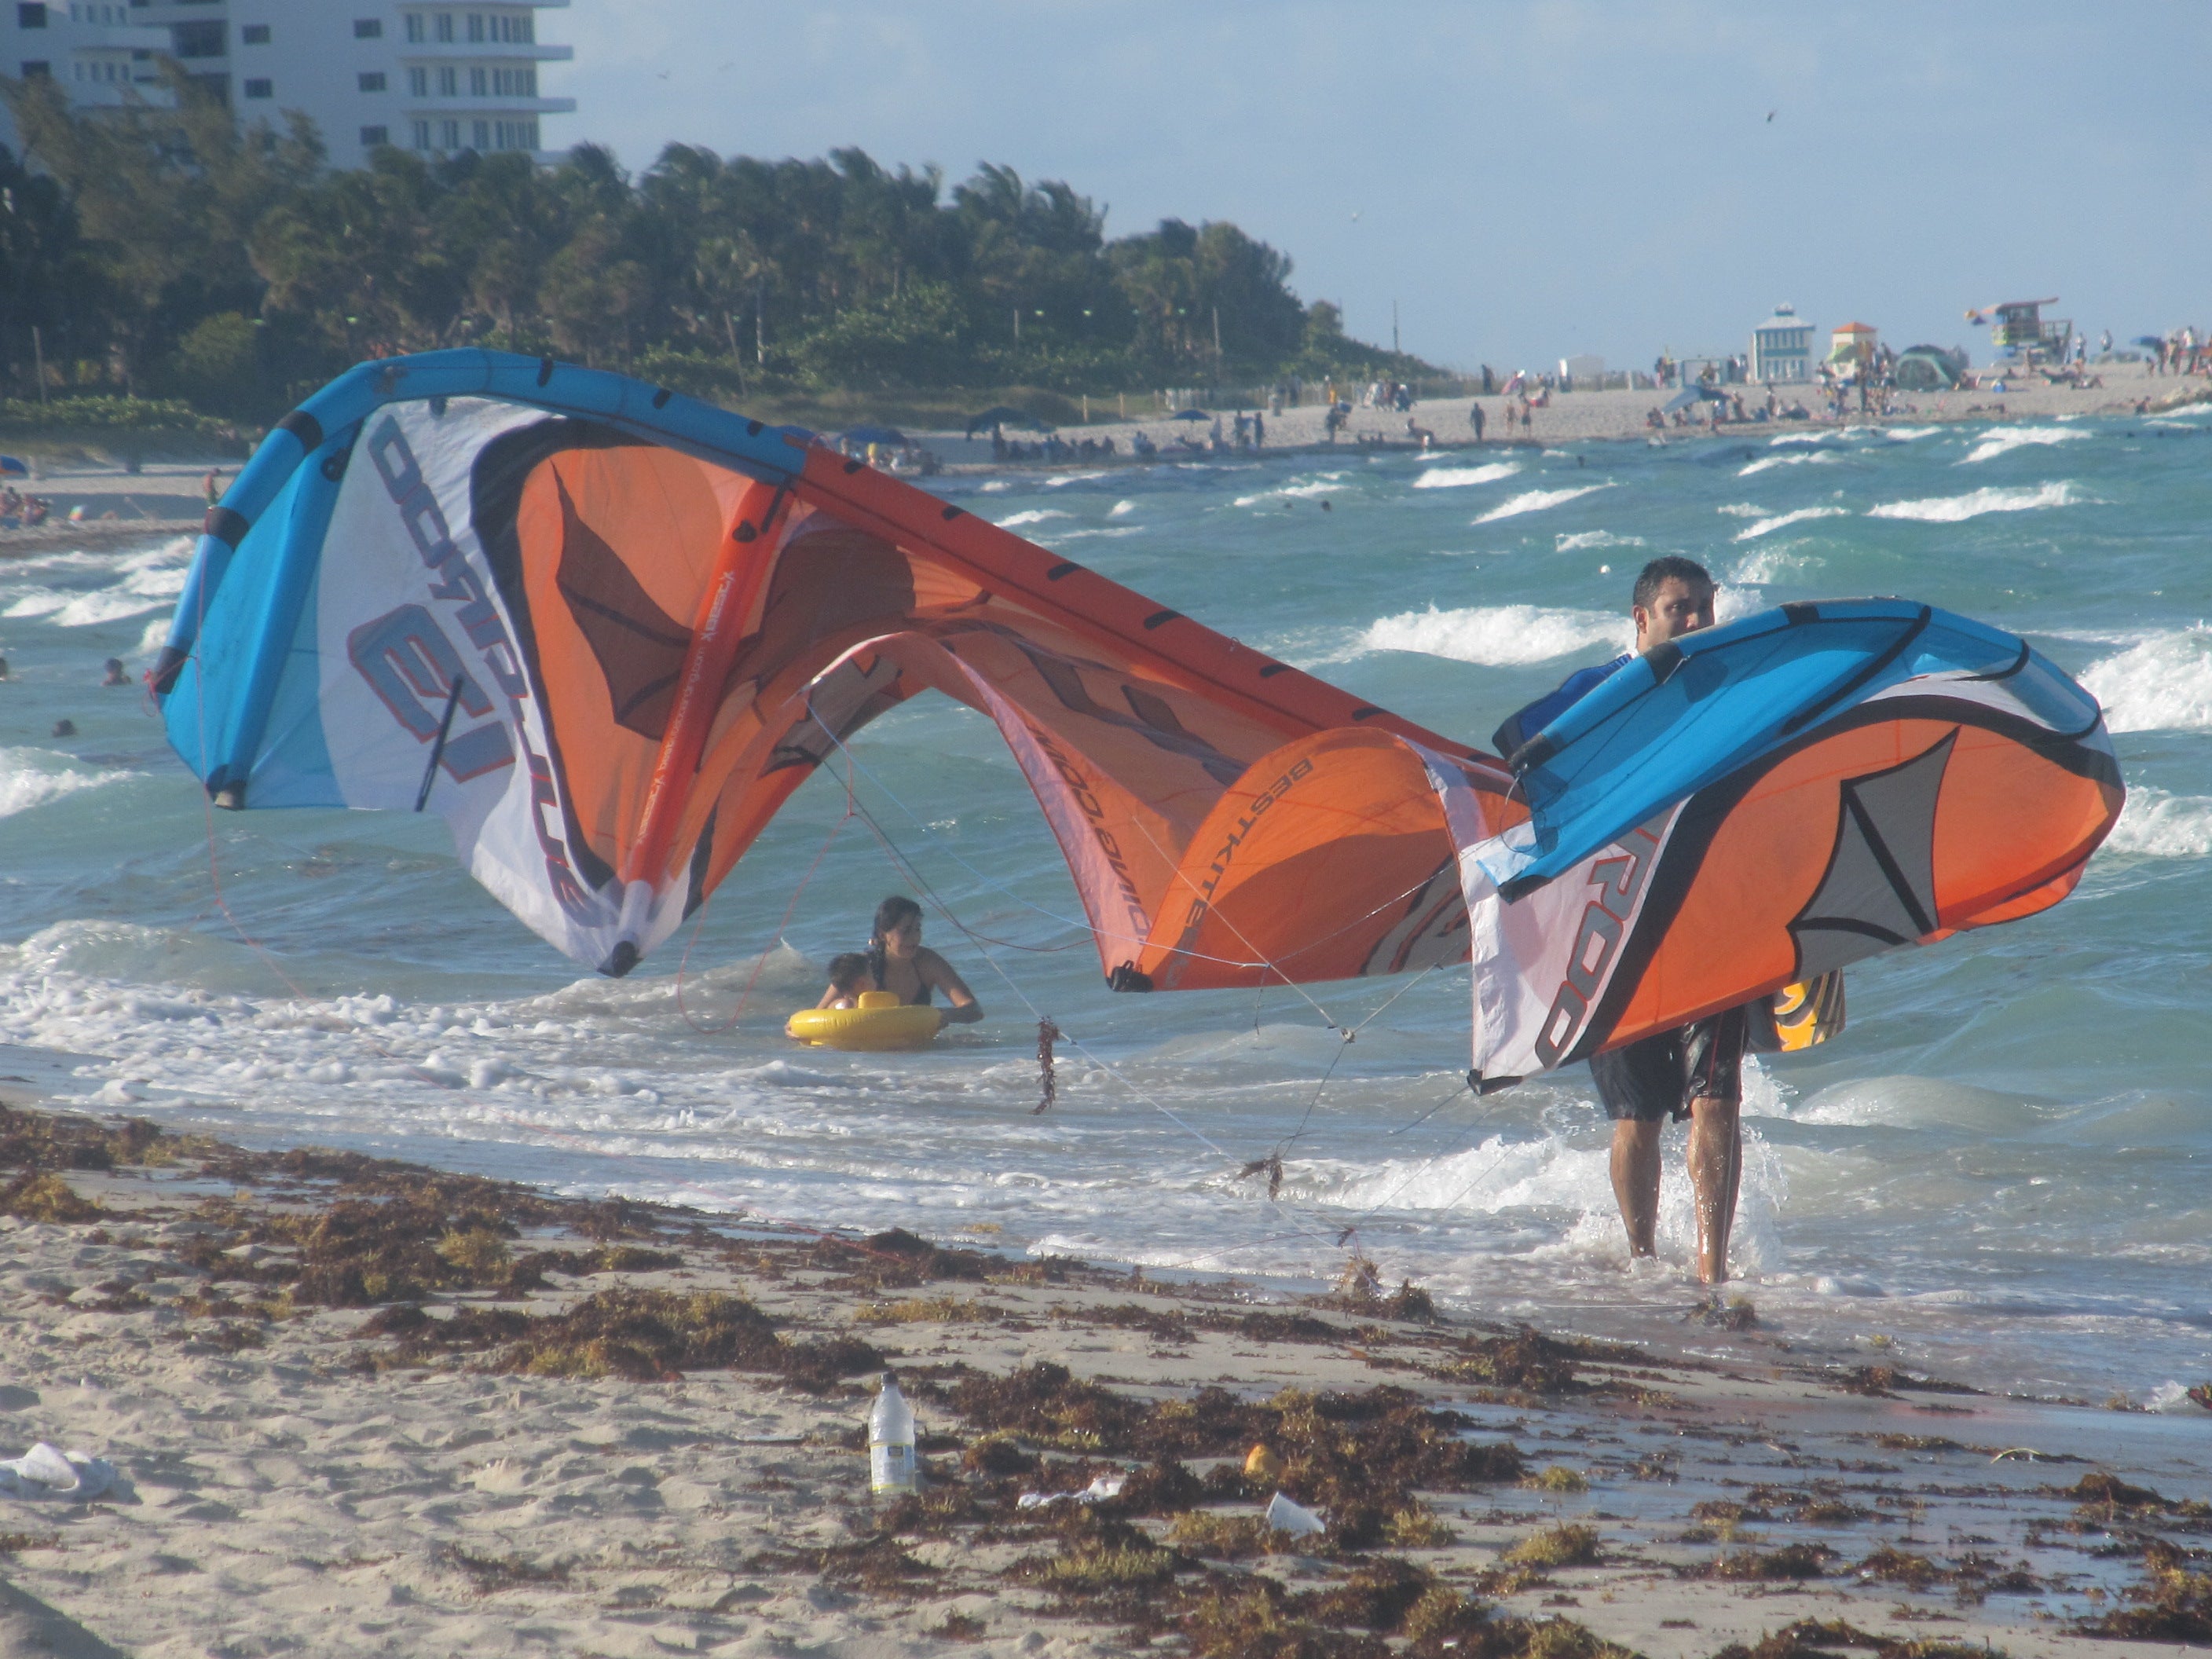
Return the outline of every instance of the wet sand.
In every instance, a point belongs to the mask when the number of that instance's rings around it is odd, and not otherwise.
[[[0,1498],[0,1653],[812,1654],[1409,1653],[1692,1658],[1799,1627],[1771,1656],[1856,1641],[1881,1659],[2140,1651],[2089,1628],[2154,1581],[2187,1585],[2212,1534],[2212,1414],[2118,1413],[1966,1394],[1913,1374],[1904,1352],[1855,1369],[1812,1363],[1745,1303],[1691,1316],[1669,1352],[1433,1315],[1416,1289],[1357,1283],[1333,1297],[1291,1298],[1229,1279],[1170,1282],[993,1252],[988,1231],[932,1243],[895,1231],[826,1236],[747,1218],[576,1199],[346,1154],[248,1152],[121,1121],[0,1112],[0,1454],[42,1440],[112,1459],[121,1481],[100,1500]],[[928,1484],[918,1499],[872,1501],[860,1431],[876,1376],[891,1364],[917,1404]],[[1258,1522],[1278,1488],[1317,1510],[1330,1531],[1296,1540]],[[1116,1499],[1021,1509],[1021,1494],[1077,1492],[1103,1474],[1127,1480]],[[33,1096],[58,1064],[17,1054],[15,1099]],[[1255,1442],[1284,1465],[1272,1479],[1242,1473]]]

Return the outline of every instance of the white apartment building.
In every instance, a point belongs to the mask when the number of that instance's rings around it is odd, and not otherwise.
[[[0,0],[0,73],[55,79],[80,108],[111,105],[155,90],[156,58],[168,54],[245,118],[280,123],[284,113],[299,110],[316,124],[334,167],[359,167],[376,147],[388,143],[436,157],[462,152],[522,151],[546,160],[565,145],[548,140],[544,118],[574,112],[574,99],[547,94],[541,69],[573,60],[573,47],[539,41],[538,12],[567,8],[566,0]]]

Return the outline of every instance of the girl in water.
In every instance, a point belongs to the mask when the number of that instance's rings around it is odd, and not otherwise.
[[[911,898],[894,894],[878,905],[866,957],[871,982],[861,987],[895,993],[902,1005],[927,1006],[934,991],[943,991],[950,1005],[944,1016],[947,1024],[976,1023],[983,1018],[984,1012],[963,979],[939,954],[921,945],[923,921],[921,906]],[[840,991],[833,983],[817,1006],[831,1006]]]

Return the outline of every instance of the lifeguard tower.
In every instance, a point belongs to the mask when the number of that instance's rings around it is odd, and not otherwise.
[[[1778,304],[1771,316],[1752,331],[1750,379],[1757,383],[1806,382],[1813,379],[1813,325],[1796,315],[1791,304]]]
[[[2005,302],[1967,313],[1969,322],[1990,325],[1992,346],[1998,355],[2023,357],[2032,367],[2038,352],[2063,358],[2072,331],[2071,319],[2044,319],[2039,313],[2042,307],[2058,303],[2056,297],[2036,300]]]

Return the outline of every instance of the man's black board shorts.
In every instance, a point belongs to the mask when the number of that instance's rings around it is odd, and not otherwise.
[[[1645,1121],[1682,1121],[1691,1116],[1690,1102],[1701,1097],[1737,1103],[1741,1095],[1741,1069],[1748,1035],[1748,1010],[1741,1006],[1591,1057],[1590,1072],[1609,1119]]]

